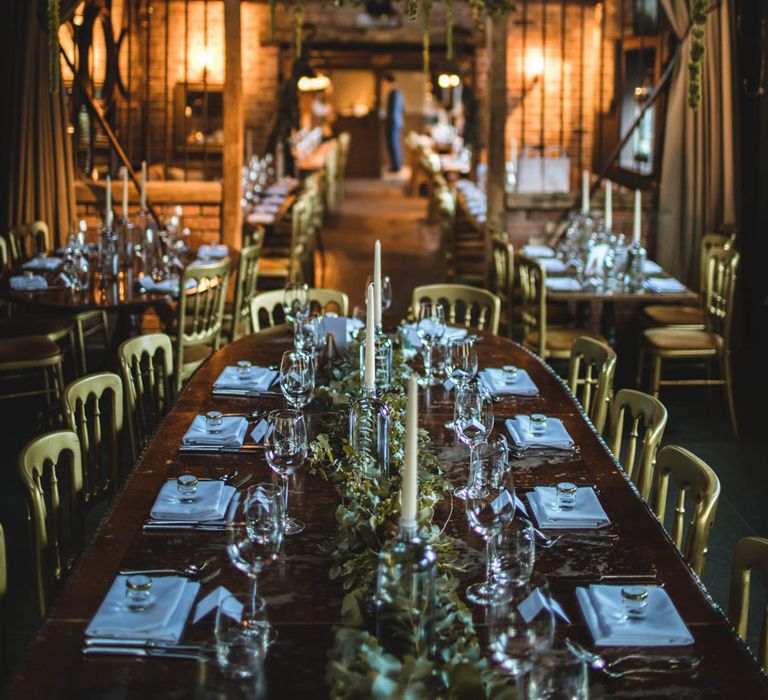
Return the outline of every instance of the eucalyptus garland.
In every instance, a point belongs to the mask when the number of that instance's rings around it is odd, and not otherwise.
[[[400,477],[404,459],[405,381],[410,372],[397,345],[393,357],[393,389],[382,397],[390,409],[390,477],[377,479],[363,476],[364,457],[354,452],[348,442],[348,415],[351,396],[357,395],[360,387],[358,354],[353,346],[351,354],[333,363],[329,385],[316,391],[332,405],[326,433],[320,434],[312,444],[311,470],[334,484],[341,499],[335,515],[340,531],[327,550],[332,565],[328,576],[340,583],[344,591],[341,626],[337,628],[326,676],[332,698],[342,700],[364,697],[383,698],[516,698],[505,677],[485,659],[477,638],[471,615],[459,596],[456,573],[464,569],[452,538],[443,533],[445,523],[435,522],[435,505],[451,494],[452,486],[444,474],[444,468],[428,448],[429,436],[423,429],[419,434],[419,530],[437,553],[436,650],[433,656],[426,655],[398,657],[383,650],[375,634],[374,599],[379,552],[398,532]]]
[[[689,66],[688,104],[692,109],[697,110],[701,102],[702,89],[701,82],[703,70],[703,65],[706,51],[705,44],[705,35],[708,10],[708,0],[694,0],[691,10],[691,33],[692,37],[690,49]]]

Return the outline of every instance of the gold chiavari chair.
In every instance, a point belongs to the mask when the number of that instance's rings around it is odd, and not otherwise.
[[[295,277],[304,277],[307,272],[308,263],[305,259],[310,255],[308,240],[311,224],[314,214],[312,207],[313,199],[304,194],[295,201],[291,208],[291,233],[290,246],[287,257],[261,256],[259,274],[261,280],[265,281],[268,287],[283,286],[286,281],[297,281]],[[309,278],[301,280],[310,283]]]
[[[501,299],[501,309],[500,332],[506,337],[511,338],[514,324],[513,317],[514,258],[514,248],[505,235],[495,233],[490,236],[492,266],[490,270],[491,285],[489,290]]]
[[[180,390],[183,383],[219,346],[223,325],[223,316],[231,265],[230,260],[226,258],[220,261],[210,263],[189,265],[185,270],[181,278],[181,292],[178,303],[176,329],[176,335],[174,339],[175,355],[176,391]],[[194,283],[194,288],[187,291],[190,281]]]
[[[0,396],[0,400],[7,400],[33,396],[45,396],[51,421],[55,422],[59,419],[62,393],[64,388],[63,373],[63,355],[58,345],[47,337],[33,335],[0,340],[0,382],[5,386]],[[30,381],[36,376],[40,379],[39,385],[30,385]]]
[[[712,250],[732,247],[734,240],[732,236],[716,233],[710,233],[703,236],[700,248],[700,264],[699,277],[700,303],[696,306],[677,304],[667,304],[649,305],[643,308],[644,319],[647,325],[694,329],[705,329],[705,318],[704,307],[708,293],[708,268]]]
[[[262,246],[246,246],[240,252],[234,298],[229,315],[225,313],[225,320],[231,324],[229,336],[232,342],[252,331],[250,320],[250,304],[257,292],[260,252]]]
[[[131,448],[132,460],[135,463],[141,451],[148,442],[157,425],[169,410],[174,398],[174,371],[173,350],[171,339],[166,334],[149,334],[133,337],[123,342],[118,349],[118,354],[123,382],[123,390],[125,398],[125,412]]]
[[[731,621],[741,638],[746,642],[748,629],[751,575],[752,569],[758,569],[761,573],[764,588],[768,594],[768,539],[759,537],[750,536],[740,540],[736,547],[731,577],[728,614]],[[759,647],[757,657],[763,668],[768,668],[768,603],[763,610]]]
[[[260,293],[251,300],[251,324],[255,333],[284,321],[283,304],[283,290],[273,290]],[[347,316],[349,311],[349,298],[345,293],[329,289],[309,288],[309,299],[313,310],[319,313],[335,313],[341,316]]]
[[[63,400],[65,420],[70,430],[79,436],[83,465],[83,498],[86,503],[101,496],[114,494],[120,479],[120,442],[122,433],[124,404],[123,389],[120,377],[114,373],[104,372],[83,377],[69,384],[65,389]]]
[[[616,366],[616,353],[608,346],[588,337],[580,337],[575,340],[571,348],[568,376],[568,386],[580,402],[583,409],[590,419],[599,434],[604,430],[611,397]]]
[[[82,547],[82,487],[83,483],[80,444],[76,433],[66,430],[43,434],[27,444],[20,454],[18,468],[26,498],[33,546],[39,614],[45,616],[54,589],[71,570]]]
[[[660,521],[665,523],[669,487],[670,481],[677,487],[678,491],[672,523],[671,537],[693,569],[699,576],[703,574],[709,534],[714,523],[720,492],[720,482],[714,471],[693,453],[679,446],[667,445],[658,452],[655,470],[653,509]],[[688,492],[692,501],[691,515],[686,526],[686,496]]]
[[[14,265],[20,264],[40,254],[48,253],[51,249],[50,233],[46,222],[39,220],[23,224],[12,228],[9,236],[11,260]]]
[[[585,329],[548,325],[548,313],[546,279],[546,271],[542,264],[524,256],[518,256],[516,268],[520,283],[520,316],[523,329],[523,345],[537,354],[543,359],[569,359],[573,342],[580,337],[588,337],[606,345],[608,344],[603,336]]]
[[[439,189],[435,194],[438,204],[438,214],[440,234],[440,246],[446,279],[454,281],[456,274],[456,202],[454,193],[446,186]]]
[[[412,308],[414,313],[422,301],[441,302],[446,309],[446,322],[474,328],[494,334],[498,334],[501,306],[501,301],[496,295],[486,290],[465,285],[453,284],[436,284],[416,287],[413,292],[412,301]]]
[[[734,435],[738,436],[738,425],[733,390],[730,339],[737,272],[740,258],[739,253],[731,249],[714,248],[710,253],[708,269],[707,296],[705,303],[705,330],[697,330],[670,328],[654,328],[644,331],[642,341],[638,369],[638,387],[641,383],[644,358],[649,355],[652,364],[651,391],[657,397],[661,386],[716,385],[724,386]],[[662,364],[666,361],[704,361],[709,369],[709,362],[715,359],[719,361],[722,378],[716,379],[710,378],[708,370],[706,378],[662,379]]]
[[[663,404],[656,398],[645,393],[630,389],[620,389],[612,401],[610,416],[610,430],[608,444],[615,457],[635,484],[643,498],[648,500],[653,482],[654,467],[657,454],[667,422],[668,414]],[[625,423],[629,426],[625,441]]]

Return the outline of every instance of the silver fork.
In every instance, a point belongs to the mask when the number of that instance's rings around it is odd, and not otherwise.
[[[670,674],[689,673],[693,675],[698,673],[697,669],[701,660],[692,656],[678,656],[639,654],[626,655],[609,662],[599,654],[591,652],[569,638],[565,638],[565,642],[570,651],[589,664],[591,668],[611,678],[622,678],[635,675],[660,674]],[[650,662],[665,663],[666,667],[631,668],[624,671],[614,671],[612,668],[626,661],[634,659],[646,660]]]

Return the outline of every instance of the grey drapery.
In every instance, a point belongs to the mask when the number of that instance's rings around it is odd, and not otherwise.
[[[698,111],[693,111],[687,104],[688,77],[689,35],[682,47],[682,54],[672,76],[666,115],[659,209],[657,250],[659,261],[663,267],[691,284],[698,285],[698,260],[699,244],[703,234],[716,231],[721,224],[735,222],[735,196],[736,150],[732,53],[728,2],[723,2],[708,16],[705,40],[706,52],[702,75],[702,101]],[[660,0],[678,37],[684,36],[690,22],[689,9],[690,0]]]
[[[10,0],[8,12],[12,17],[4,37],[6,54],[10,59],[10,69],[4,77],[7,84],[2,98],[8,141],[7,170],[0,178],[3,188],[2,196],[5,200],[3,228],[38,219],[48,222],[54,242],[64,240],[68,231],[72,231],[76,218],[74,191],[74,170],[70,135],[66,132],[69,124],[63,91],[52,95],[49,90],[49,61],[47,28],[44,24],[46,1]],[[66,17],[77,4],[77,0],[61,0],[62,17]]]

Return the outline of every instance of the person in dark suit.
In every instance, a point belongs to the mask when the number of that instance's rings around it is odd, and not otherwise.
[[[387,74],[384,78],[388,88],[386,107],[385,129],[390,161],[390,168],[391,172],[397,172],[401,169],[402,161],[400,138],[400,134],[403,124],[404,100],[393,74]]]

